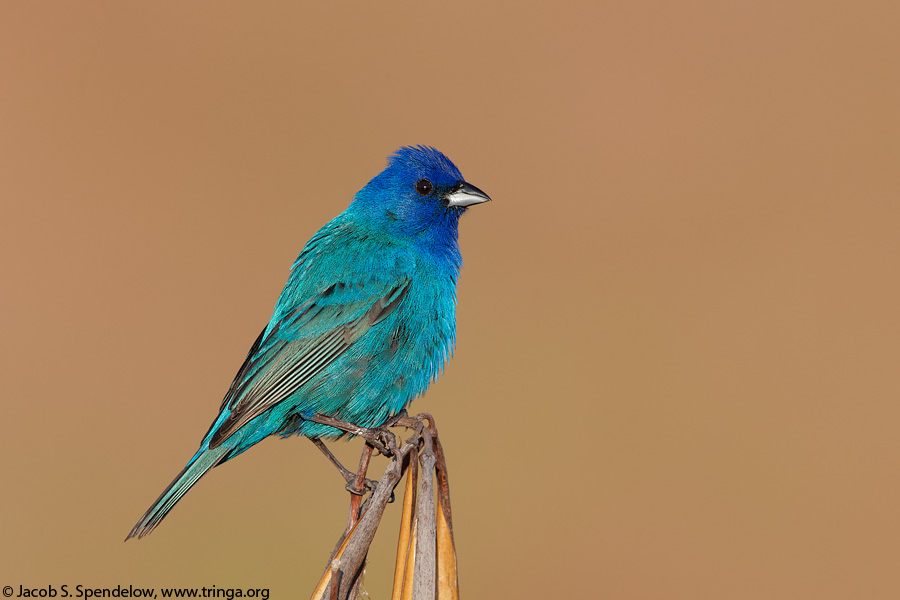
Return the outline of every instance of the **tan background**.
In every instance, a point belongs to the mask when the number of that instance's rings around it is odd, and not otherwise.
[[[343,209],[398,145],[426,142],[445,151],[495,202],[464,217],[458,350],[444,377],[414,409],[434,411],[449,455],[465,598],[899,598],[900,550],[900,313],[900,11],[896,2],[669,2],[571,4],[300,3],[1,3],[0,8],[0,359],[2,363],[0,585],[269,587],[273,600],[307,597],[345,520],[346,495],[331,468],[305,440],[269,440],[204,478],[149,539],[123,544],[124,535],[196,448],[245,353],[269,314],[294,258],[312,232]],[[373,598],[387,598],[397,507],[372,554],[366,587]],[[357,442],[340,446],[342,458],[355,461]]]

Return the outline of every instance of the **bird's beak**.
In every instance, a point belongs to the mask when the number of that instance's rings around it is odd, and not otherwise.
[[[445,197],[448,206],[453,207],[464,207],[485,202],[491,201],[491,198],[484,192],[478,188],[466,182],[461,182],[449,193]]]

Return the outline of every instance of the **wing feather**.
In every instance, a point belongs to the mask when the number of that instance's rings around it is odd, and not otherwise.
[[[279,321],[260,336],[244,363],[223,402],[223,410],[229,410],[230,414],[213,433],[208,447],[214,448],[247,423],[294,393],[345,352],[368,331],[393,312],[402,302],[408,292],[411,278],[404,278],[387,285],[383,285],[377,293],[341,302],[334,302],[336,285],[332,286],[299,307],[283,315]],[[324,326],[331,329],[309,336],[308,331],[322,331]]]

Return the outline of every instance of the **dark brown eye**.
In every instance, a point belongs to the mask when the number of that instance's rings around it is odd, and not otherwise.
[[[429,180],[425,179],[421,179],[416,182],[415,188],[418,194],[422,196],[426,196],[431,193],[433,189],[433,185]]]

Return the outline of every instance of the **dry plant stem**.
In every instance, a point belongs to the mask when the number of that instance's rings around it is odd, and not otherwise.
[[[436,533],[433,480],[436,459],[434,451],[432,435],[430,429],[423,429],[422,434],[424,448],[420,458],[422,470],[420,485],[416,503],[417,528],[416,551],[413,585],[413,600],[435,599],[437,573],[436,564]]]
[[[441,495],[437,494],[438,507],[436,513],[437,574],[437,600],[459,600],[457,571],[457,562],[455,548],[452,538],[452,534],[441,503]]]
[[[412,527],[410,533],[410,541],[406,567],[404,575],[404,582],[402,592],[401,600],[411,600],[413,597],[413,584],[414,576],[413,572],[416,559],[416,543],[417,521],[414,516],[412,523]]]
[[[341,562],[340,559],[334,559],[331,564],[331,581],[337,583],[332,588],[329,596],[330,600],[338,600],[337,596],[339,589],[339,584],[341,576],[340,571],[340,566]]]
[[[348,490],[351,494],[347,528],[345,532],[349,533],[359,518],[361,500],[366,488],[365,487],[366,475],[374,447],[367,442],[363,448],[357,473],[352,488]]]
[[[418,467],[417,452],[414,448],[408,455],[409,462],[406,482],[395,566],[395,570],[392,595],[391,600],[401,600],[403,590],[406,577],[407,564],[411,559],[413,510],[415,503],[416,488],[418,480]]]
[[[436,458],[437,498],[438,506],[436,530],[437,550],[437,599],[442,600],[458,600],[459,596],[457,573],[457,560],[453,536],[452,515],[450,504],[449,482],[445,455],[440,440],[436,437],[434,441],[434,447]]]
[[[337,596],[338,600],[344,600],[349,598],[361,571],[361,567],[384,511],[385,507],[402,475],[403,458],[415,447],[410,443],[406,443],[402,448],[393,452],[393,456],[366,508],[351,536],[341,557],[341,566],[342,576],[337,584],[339,588]],[[337,581],[333,577],[329,584],[328,594]]]
[[[341,558],[346,546],[344,541],[345,537],[342,535],[342,540],[336,548],[332,555],[331,559],[322,576],[311,597],[311,600],[322,600],[329,583],[330,583],[333,573],[331,568],[334,564],[334,561]],[[352,530],[349,535],[352,535]]]
[[[438,481],[438,493],[440,497],[440,504],[452,535],[452,514],[450,502],[450,496],[449,483],[446,460],[440,440],[435,436],[434,443],[434,448],[436,459],[436,473]]]
[[[338,572],[327,569],[317,590],[316,598],[334,598],[338,600],[354,600],[357,595],[368,550],[386,507],[405,470],[411,468],[413,478],[421,463],[422,474],[421,481],[413,484],[415,513],[411,524],[404,520],[401,526],[401,543],[398,548],[398,564],[394,579],[397,584],[397,573],[401,573],[403,599],[432,600],[436,597],[438,583],[437,528],[435,506],[435,476],[437,480],[442,541],[450,534],[449,550],[453,555],[451,561],[443,541],[441,564],[447,580],[452,574],[454,590],[451,597],[459,597],[455,587],[455,553],[452,548],[452,527],[450,523],[449,487],[445,458],[433,417],[425,412],[410,418],[404,410],[377,429],[367,429],[330,417],[316,415],[308,420],[331,426],[364,438],[367,442],[360,459],[360,466],[355,476],[340,465],[339,469],[348,481],[347,489],[353,494],[347,528],[332,555],[332,561],[339,557]],[[364,478],[374,449],[392,458],[380,481],[374,486]],[[387,428],[395,426],[405,427],[416,432],[398,450],[394,436]],[[340,464],[323,445],[316,444],[336,466]],[[373,487],[375,491],[362,503],[362,496]],[[405,527],[408,543],[402,545]]]
[[[331,554],[330,561],[333,561],[338,555],[341,551],[341,549],[348,537],[348,533],[352,533],[345,530],[340,537]],[[331,564],[331,562],[328,563]]]
[[[358,576],[356,579],[352,589],[351,589],[347,600],[356,600],[362,581],[362,577]]]

